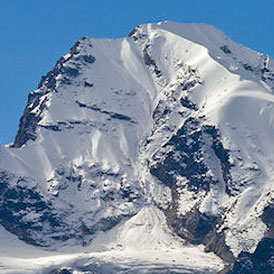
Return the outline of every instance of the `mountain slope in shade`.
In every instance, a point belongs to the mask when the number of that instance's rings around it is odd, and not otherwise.
[[[224,268],[224,272],[256,271],[257,260],[273,271],[273,213],[274,62],[271,58],[236,44],[215,28],[201,24],[182,24],[165,22],[137,26],[127,38],[94,40],[86,37],[76,42],[68,54],[59,60],[53,70],[43,77],[38,89],[30,93],[14,144],[0,147],[0,225],[28,244],[34,245],[55,255],[52,266],[47,257],[27,273],[60,273],[62,266],[69,267],[71,271],[84,271],[84,265],[89,265],[88,271],[103,273],[133,270],[142,273],[148,269],[153,273],[181,273],[216,272]],[[13,265],[26,265],[26,260],[4,259],[3,264],[7,269]],[[79,246],[88,254],[83,257],[79,254],[61,256],[62,252],[79,250]],[[270,257],[263,254],[264,249],[270,251]],[[147,252],[148,256],[141,257],[140,252]]]

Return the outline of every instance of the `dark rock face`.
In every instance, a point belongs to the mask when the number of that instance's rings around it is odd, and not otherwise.
[[[27,188],[30,178],[16,177],[3,171],[0,174],[0,188],[1,192],[0,197],[0,224],[8,230],[18,236],[22,240],[28,243],[36,245],[47,246],[47,242],[43,238],[43,231],[46,226],[53,231],[57,231],[62,229],[62,222],[56,218],[50,202],[46,202],[35,188]],[[9,184],[15,181],[17,186],[11,188]],[[64,236],[62,239],[65,240]]]
[[[181,105],[188,110],[182,113],[186,118],[181,128],[153,155],[151,164],[149,165],[151,174],[171,189],[172,201],[169,207],[165,212],[169,226],[178,236],[195,245],[204,244],[207,251],[213,251],[225,261],[230,264],[234,262],[234,257],[225,242],[225,238],[223,232],[217,232],[216,226],[222,222],[220,217],[208,215],[200,212],[196,206],[190,211],[184,215],[178,215],[178,207],[180,192],[186,189],[191,192],[198,198],[203,193],[207,193],[211,187],[219,183],[218,179],[212,177],[208,171],[210,168],[206,160],[207,154],[211,153],[215,159],[219,161],[222,175],[222,179],[225,183],[225,190],[230,196],[233,185],[230,172],[231,166],[229,158],[229,151],[224,148],[218,129],[214,126],[206,124],[204,117],[196,118],[195,114],[198,108],[191,101],[186,95],[180,99]],[[163,110],[165,111],[154,113],[158,120],[163,119],[169,113],[170,109]],[[187,183],[182,185],[177,181],[177,176],[181,176],[187,179]]]
[[[86,81],[84,83],[85,88],[86,87],[93,87],[93,84]]]
[[[184,98],[183,96],[180,100],[182,106],[191,110],[197,111],[198,109],[196,105],[194,104],[185,96]]]
[[[274,274],[274,217],[273,219],[274,213],[274,205],[270,205],[265,208],[262,217],[262,221],[267,225],[268,229],[265,236],[258,245],[254,253],[253,254],[246,252],[241,252],[234,264],[233,269],[229,274],[262,274],[260,273],[269,274]]]
[[[91,110],[99,112],[108,116],[113,119],[116,119],[128,121],[135,124],[136,122],[129,117],[125,115],[109,111],[103,110],[102,109],[95,105],[91,105],[91,106],[85,104],[78,101],[76,101],[76,103],[79,107],[91,109]]]
[[[238,257],[234,265],[233,270],[228,274],[263,274],[261,273],[268,274],[273,274],[274,272],[274,240],[269,238],[264,238],[259,244],[253,254],[251,254],[247,252],[242,252]]]
[[[146,45],[143,50],[143,59],[146,66],[147,64],[147,66],[152,68],[153,72],[155,73],[157,77],[160,77],[161,76],[161,72],[158,67],[158,66],[155,61],[156,60],[153,60],[149,53],[151,45],[150,44],[146,44]]]
[[[168,212],[168,220],[171,226],[176,233],[178,235],[189,242],[193,244],[198,245],[204,243],[205,236],[212,230],[213,230],[216,223],[216,218],[200,213],[196,208],[180,218],[176,218],[175,216],[171,216],[171,212]]]
[[[265,208],[263,213],[261,217],[262,221],[267,225],[268,229],[267,234],[266,232],[266,237],[268,237],[274,239],[274,204],[271,204]]]
[[[48,273],[51,274],[73,274],[74,270],[70,268],[60,268],[62,269],[54,270],[55,271]]]
[[[220,48],[223,52],[227,54],[231,54],[232,53],[228,46],[226,45],[222,46]]]
[[[88,221],[94,217],[98,210],[92,208],[83,215],[79,214],[79,209],[70,201],[61,200],[64,204],[60,210],[59,192],[63,191],[72,186],[74,190],[76,186],[80,192],[84,183],[83,176],[79,175],[82,172],[81,167],[70,170],[60,168],[56,172],[55,177],[51,179],[58,182],[58,186],[51,186],[51,180],[43,183],[48,184],[50,191],[55,190],[54,194],[45,198],[41,193],[41,189],[37,187],[37,183],[34,179],[27,177],[20,177],[4,171],[0,171],[0,224],[7,230],[16,235],[22,240],[30,244],[50,248],[55,244],[61,243],[63,244],[68,240],[73,239],[84,246],[91,241],[97,231],[106,231],[112,228],[119,223],[122,219],[132,216],[134,212],[116,214],[110,214],[97,219],[92,222]],[[102,191],[100,198],[98,198],[106,207],[114,203],[119,199],[123,202],[130,202],[136,204],[141,203],[141,198],[134,185],[124,185],[121,177],[121,188],[116,190]],[[89,172],[94,179],[105,177],[114,178],[123,176],[109,172],[103,172],[95,167]]]
[[[47,94],[53,92],[58,92],[56,87],[57,81],[57,75],[62,75],[62,78],[60,80],[61,85],[68,85],[72,83],[74,79],[78,77],[80,74],[83,66],[87,64],[91,64],[95,62],[95,57],[91,55],[82,54],[80,53],[81,43],[86,39],[84,38],[81,40],[76,42],[74,46],[70,50],[68,58],[61,57],[57,62],[52,71],[48,72],[47,76],[43,76],[38,86],[39,89],[38,92],[31,92],[29,95],[27,105],[24,111],[23,115],[20,120],[19,129],[15,138],[14,142],[13,147],[21,147],[25,144],[30,140],[35,140],[37,136],[36,135],[37,126],[42,118],[42,114],[46,106],[46,102],[48,101]],[[86,82],[85,85],[88,87],[92,87],[92,84]],[[34,114],[33,110],[38,107],[38,108]]]
[[[230,170],[232,166],[230,163],[229,158],[229,150],[225,149],[221,141],[220,135],[216,127],[214,126],[205,125],[203,128],[204,132],[204,134],[206,134],[211,138],[212,142],[211,146],[217,158],[219,159],[221,166],[223,178],[226,183],[226,191],[230,196],[232,191],[231,191],[233,187],[231,173],[230,175]]]
[[[185,122],[183,127],[172,137],[168,143],[163,146],[164,150],[169,152],[165,155],[160,155],[160,152],[152,156],[155,163],[150,169],[151,173],[166,185],[172,188],[176,185],[176,175],[185,176],[190,182],[187,186],[188,190],[191,191],[198,192],[201,188],[209,191],[209,183],[211,178],[206,177],[207,167],[200,161],[203,156],[201,147],[202,143],[202,133],[199,127],[199,122],[192,118],[188,118]],[[161,157],[165,161],[158,161]]]
[[[148,36],[146,34],[142,33],[141,28],[140,26],[136,26],[129,34],[128,37],[130,37],[135,41],[137,41],[139,39],[144,39]]]
[[[28,140],[35,140],[36,138],[36,131],[37,125],[41,119],[40,114],[44,109],[47,98],[46,98],[41,101],[40,102],[41,97],[45,94],[41,93],[37,93],[33,92],[29,94],[27,106],[24,111],[23,115],[20,120],[19,129],[15,138],[14,142],[13,147],[21,147],[25,144],[26,144]],[[37,113],[33,113],[31,112],[34,108],[38,106],[40,104],[39,112]],[[32,105],[32,108],[29,108],[30,105]]]
[[[254,71],[254,67],[253,69],[249,64],[245,63],[243,65],[244,69],[252,72]]]
[[[211,176],[207,174],[208,168],[204,161],[205,153],[202,148],[205,144],[203,139],[210,137],[211,145],[215,153],[215,156],[220,160],[222,168],[224,180],[227,182],[231,180],[229,171],[230,165],[228,161],[229,157],[227,150],[225,150],[219,138],[218,132],[215,127],[208,125],[201,126],[201,122],[192,117],[186,119],[184,125],[170,139],[159,151],[154,154],[153,159],[154,164],[150,166],[150,170],[151,174],[158,178],[164,184],[174,189],[176,188],[176,174],[185,177],[188,181],[187,187],[188,191],[192,191],[198,194],[200,190],[204,190],[208,192],[210,187],[209,184],[215,181]],[[169,151],[163,153],[162,151]]]

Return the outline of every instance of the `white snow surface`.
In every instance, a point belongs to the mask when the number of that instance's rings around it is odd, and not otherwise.
[[[0,269],[2,274],[49,273],[59,268],[77,268],[77,266],[88,268],[89,264],[92,266],[89,270],[97,270],[97,273],[147,273],[151,271],[150,273],[167,273],[185,271],[184,273],[204,273],[204,271],[210,271],[207,273],[215,273],[223,268],[223,263],[217,256],[212,253],[205,253],[202,246],[194,247],[184,245],[182,241],[170,232],[165,222],[164,214],[158,209],[152,206],[146,206],[136,215],[122,224],[107,232],[101,232],[90,247],[85,248],[78,246],[72,248],[68,248],[54,252],[45,251],[36,247],[30,246],[19,240],[14,236],[0,227],[0,237],[1,241],[0,254]],[[72,273],[88,273],[76,270]]]
[[[100,218],[112,216],[129,216],[109,231],[97,233],[87,247],[81,249],[76,241],[70,241],[63,246],[54,245],[55,253],[26,245],[1,228],[0,234],[1,244],[0,273],[45,273],[54,267],[74,265],[81,261],[87,264],[89,260],[102,264],[112,263],[118,266],[140,267],[140,273],[146,269],[158,267],[189,271],[219,271],[223,266],[221,260],[214,255],[204,253],[202,247],[189,247],[168,229],[164,215],[158,208],[166,208],[171,200],[170,189],[159,182],[149,173],[146,163],[163,143],[182,125],[185,119],[178,114],[183,108],[178,102],[182,94],[176,94],[182,81],[198,79],[200,83],[187,91],[189,97],[199,108],[198,116],[206,116],[206,123],[219,127],[223,144],[230,152],[230,160],[234,163],[231,170],[233,179],[238,188],[232,197],[224,191],[224,183],[220,177],[220,163],[209,155],[206,160],[212,167],[213,176],[220,179],[219,184],[207,193],[202,193],[198,199],[191,192],[180,193],[179,214],[183,215],[198,205],[200,211],[212,215],[217,215],[227,211],[222,228],[226,228],[226,242],[236,257],[242,251],[253,252],[268,229],[260,218],[264,208],[273,199],[274,157],[274,82],[261,80],[260,71],[266,56],[236,44],[213,27],[201,24],[180,24],[169,22],[141,25],[131,37],[120,39],[85,39],[80,42],[80,54],[90,54],[96,58],[96,62],[84,64],[79,75],[73,79],[70,85],[62,84],[63,75],[57,75],[57,92],[47,92],[45,85],[35,92],[42,94],[40,101],[47,99],[46,106],[40,114],[38,106],[32,109],[33,114],[41,115],[36,141],[28,141],[21,149],[2,145],[0,153],[0,168],[17,176],[33,178],[33,183],[46,198],[51,201],[57,210],[69,211],[73,203],[73,209],[66,221],[74,226],[83,215],[86,226],[91,226]],[[161,99],[171,110],[169,119],[159,126],[151,116]],[[57,170],[68,170],[82,176],[82,185],[70,184],[63,188]],[[132,201],[122,200],[119,195],[121,184],[133,186]],[[145,46],[161,73],[158,77],[152,66],[145,65],[144,52]],[[115,199],[109,203],[101,199],[105,193],[112,193]],[[67,53],[65,66],[74,66],[73,61]],[[59,125],[60,131],[48,130],[45,126]],[[274,72],[274,61],[270,59],[268,69]],[[226,45],[232,53],[226,53],[219,48]],[[144,142],[149,136],[151,141],[144,150]],[[176,95],[178,100],[169,100],[171,92]],[[253,71],[243,68],[244,63],[250,65]],[[84,86],[84,82],[90,82],[94,86]],[[167,122],[170,128],[168,132],[164,129]],[[37,218],[34,213],[25,218]],[[184,178],[178,178],[183,184],[187,183]],[[191,69],[196,71],[195,76],[190,73]],[[112,177],[107,174],[117,174]]]

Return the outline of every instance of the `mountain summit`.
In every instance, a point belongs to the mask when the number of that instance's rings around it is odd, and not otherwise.
[[[92,39],[85,37],[76,42],[69,52],[58,61],[53,70],[43,77],[37,90],[31,92],[14,143],[0,147],[0,236],[3,256],[0,260],[9,273],[274,273],[273,207],[274,193],[274,61],[269,57],[235,43],[214,27],[202,24],[183,24],[164,22],[138,26],[124,39]],[[14,259],[25,257],[24,250],[29,254],[25,261]],[[34,264],[30,271],[28,265],[29,259]]]

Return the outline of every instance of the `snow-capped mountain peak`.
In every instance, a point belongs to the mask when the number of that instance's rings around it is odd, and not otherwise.
[[[208,261],[213,273],[224,267],[219,259],[202,251],[212,251],[228,264],[227,271],[242,254],[257,254],[261,243],[267,239],[273,239],[273,225],[270,217],[273,212],[273,185],[274,85],[274,62],[271,58],[236,44],[214,27],[202,24],[180,24],[171,21],[138,26],[124,39],[92,39],[85,37],[76,42],[69,52],[57,62],[53,70],[43,77],[37,90],[31,92],[13,145],[0,147],[1,216],[0,221],[2,226],[25,242],[60,251],[65,248],[79,245],[88,246],[88,250],[95,252],[126,251],[134,257],[140,248],[149,249],[150,254],[157,254],[164,260],[163,250],[173,248],[174,261],[187,244],[199,246],[199,254]],[[203,273],[207,263],[199,270]],[[268,247],[274,244],[270,241]]]

